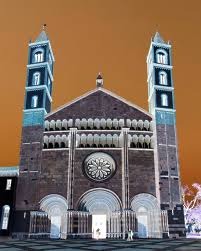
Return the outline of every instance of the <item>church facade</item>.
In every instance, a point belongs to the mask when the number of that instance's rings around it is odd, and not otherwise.
[[[96,238],[98,234],[100,238],[125,238],[127,231],[132,229],[136,237],[145,238],[179,237],[185,235],[184,219],[180,188],[180,178],[177,143],[174,96],[174,88],[172,74],[171,45],[163,40],[157,32],[151,42],[147,58],[147,72],[149,112],[104,88],[103,78],[100,73],[96,80],[96,88],[55,110],[51,111],[52,95],[52,88],[54,81],[53,72],[55,59],[51,45],[44,29],[34,43],[29,43],[29,54],[25,92],[19,170],[17,181],[15,205],[13,209],[12,227],[11,232],[14,237],[25,237],[76,238]]]

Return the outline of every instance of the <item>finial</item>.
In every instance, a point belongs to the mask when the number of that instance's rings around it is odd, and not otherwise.
[[[103,85],[103,79],[100,72],[99,72],[97,77],[96,80],[96,86],[98,87],[102,87]]]
[[[42,28],[44,31],[46,27],[47,25],[48,24],[43,24]]]
[[[157,30],[153,39],[153,42],[158,43],[162,43],[160,44],[165,43],[163,39]]]

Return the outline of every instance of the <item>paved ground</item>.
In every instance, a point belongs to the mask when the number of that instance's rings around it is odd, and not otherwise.
[[[128,251],[132,251],[164,250],[168,251],[175,250],[186,251],[201,250],[201,240],[195,239],[178,239],[174,240],[162,239],[156,239],[146,240],[140,239],[128,242],[123,240],[98,240],[100,241],[92,240],[32,240],[14,240],[0,239],[0,251],[20,251],[24,250],[31,251],[51,251],[55,250],[62,251],[66,250],[71,251],[88,251],[90,250],[95,251],[106,250],[110,251],[111,250]]]

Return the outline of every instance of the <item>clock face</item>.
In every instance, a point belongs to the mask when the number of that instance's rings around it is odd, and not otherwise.
[[[108,179],[114,174],[116,167],[115,168],[115,163],[112,157],[109,155],[105,153],[99,152],[89,155],[85,160],[84,165],[84,171],[87,177],[92,180],[97,181],[104,181]]]

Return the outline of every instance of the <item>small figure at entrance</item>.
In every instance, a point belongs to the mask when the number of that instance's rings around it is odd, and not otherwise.
[[[96,238],[98,241],[99,238],[101,233],[99,227],[96,231]]]
[[[130,228],[128,231],[128,236],[127,241],[131,241],[133,238],[133,232]]]
[[[107,228],[106,222],[107,218],[106,217],[108,216],[104,215],[92,215],[92,237],[96,239],[105,239],[106,237],[106,226]],[[100,231],[97,231],[98,230]]]

